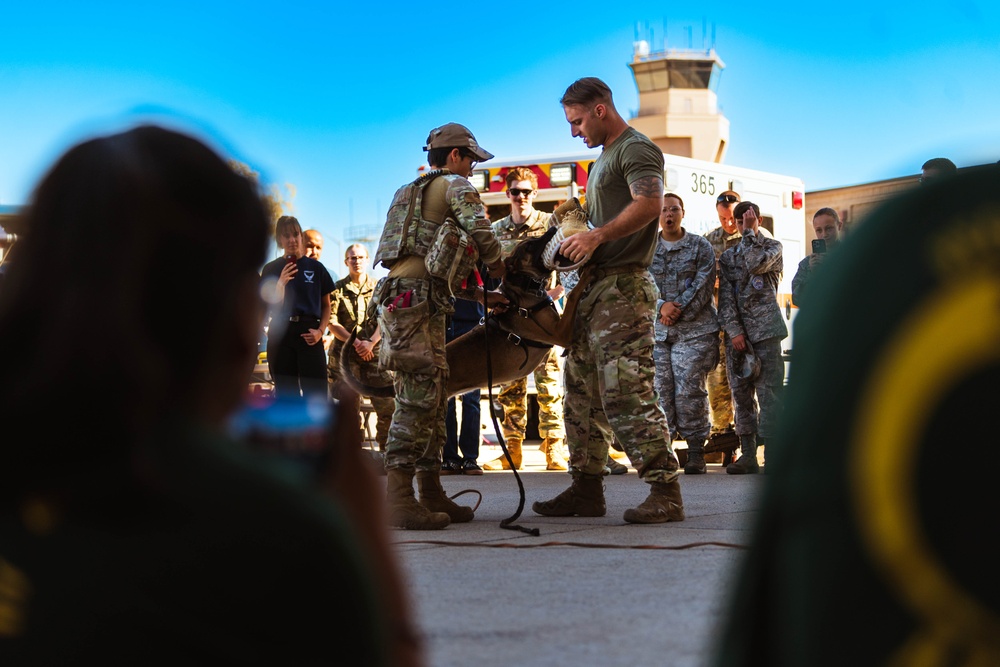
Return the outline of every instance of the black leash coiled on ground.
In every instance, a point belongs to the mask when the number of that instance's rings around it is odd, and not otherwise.
[[[519,488],[519,501],[518,506],[514,514],[500,522],[500,527],[504,529],[515,530],[534,536],[540,536],[540,531],[536,528],[528,528],[514,523],[521,515],[525,502],[525,493],[523,483],[513,462],[508,450],[495,414],[492,390],[493,385],[492,374],[492,368],[488,336],[489,326],[484,326],[484,337],[486,353],[488,397],[489,402],[491,419],[504,456],[510,466]],[[490,317],[490,309],[488,304],[487,291],[484,286],[483,295],[484,313],[484,325],[487,324]]]

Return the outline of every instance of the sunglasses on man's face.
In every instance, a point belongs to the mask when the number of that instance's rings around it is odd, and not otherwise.
[[[507,190],[509,194],[514,197],[522,196],[526,198],[532,195],[535,191],[532,189],[525,189],[511,188]]]
[[[722,194],[717,199],[717,204],[725,204],[737,202],[740,200],[736,195],[728,194]]]

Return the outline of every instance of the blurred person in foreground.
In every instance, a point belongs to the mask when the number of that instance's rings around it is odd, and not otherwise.
[[[991,455],[996,443],[995,423],[981,416],[996,409],[1000,315],[1000,166],[970,167],[954,178],[910,190],[873,210],[817,274],[809,298],[823,307],[805,308],[794,320],[795,355],[779,429],[768,454],[768,471],[747,551],[730,582],[734,592],[725,610],[720,636],[713,638],[714,667],[820,667],[849,665],[972,666],[1000,664],[1000,584],[992,574],[1000,556],[996,534],[996,471],[990,461],[955,468],[956,448]]]
[[[358,445],[333,439],[325,493],[273,473],[265,460],[227,436],[228,421],[245,396],[264,309],[258,289],[258,270],[265,259],[269,226],[259,193],[205,145],[187,135],[144,125],[119,134],[87,140],[69,150],[42,180],[26,213],[29,227],[0,298],[0,347],[13,353],[0,366],[0,403],[9,435],[0,442],[0,665],[354,664],[421,664],[386,535],[374,529],[380,509],[375,477],[350,464]],[[65,322],[74,322],[74,336],[64,337]]]

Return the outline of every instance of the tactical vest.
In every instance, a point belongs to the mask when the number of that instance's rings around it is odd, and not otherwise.
[[[425,188],[436,178],[450,172],[444,169],[435,169],[422,175],[412,182],[403,186],[396,191],[388,212],[386,222],[377,249],[373,266],[380,263],[387,268],[391,268],[397,259],[411,255],[423,257],[429,252],[440,224],[423,219],[421,208],[422,199]]]

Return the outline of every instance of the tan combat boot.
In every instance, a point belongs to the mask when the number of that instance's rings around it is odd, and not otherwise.
[[[637,507],[633,509],[626,510],[623,516],[625,522],[647,524],[683,521],[685,517],[679,482],[675,480],[667,483],[659,482],[652,482],[649,496]]]
[[[516,470],[520,470],[522,465],[522,440],[518,438],[511,438],[506,439],[506,447]],[[484,470],[489,471],[510,470],[510,465],[507,460],[506,456],[501,455],[500,457],[492,461],[486,463],[482,466]]]
[[[603,479],[601,475],[589,475],[573,471],[573,480],[570,487],[551,500],[535,502],[532,506],[532,511],[539,515],[561,517],[573,516],[590,517],[603,517],[606,513],[606,506],[603,491]]]
[[[387,470],[387,498],[389,522],[390,526],[415,530],[433,530],[442,529],[448,526],[451,520],[447,513],[430,511],[415,499],[413,487],[413,472],[401,469]]]
[[[470,507],[459,505],[448,497],[442,487],[438,471],[417,471],[416,477],[419,494],[419,504],[432,513],[446,513],[452,523],[462,523],[471,521],[474,517],[474,510]]]
[[[756,434],[748,434],[740,435],[741,455],[737,460],[727,466],[726,471],[729,474],[756,474],[760,472],[759,464],[757,458],[757,451],[758,445],[756,439]]]
[[[695,438],[687,438],[687,460],[684,465],[684,474],[706,474],[707,470],[704,454],[704,440],[700,440]]]
[[[542,443],[542,450],[545,454],[546,460],[546,470],[555,471],[566,471],[568,467],[566,460],[563,454],[563,440],[560,438],[552,438],[546,437]]]

